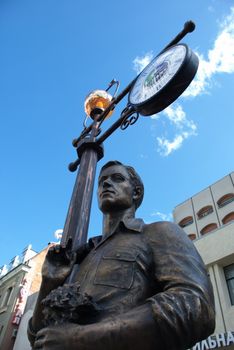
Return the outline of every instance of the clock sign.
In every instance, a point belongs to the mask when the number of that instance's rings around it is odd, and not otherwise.
[[[189,85],[195,76],[199,63],[198,58],[188,46],[184,44],[178,44],[169,48],[150,62],[138,76],[129,94],[129,102],[134,108],[137,111],[142,115],[147,116],[160,112],[177,99]]]

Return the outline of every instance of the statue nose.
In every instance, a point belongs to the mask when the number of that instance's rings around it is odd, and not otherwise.
[[[107,178],[107,180],[106,178],[103,182],[103,188],[111,186],[111,180]]]

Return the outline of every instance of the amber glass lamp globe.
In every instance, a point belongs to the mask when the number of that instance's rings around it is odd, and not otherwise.
[[[104,90],[94,90],[86,97],[84,105],[85,113],[92,118],[92,111],[97,108],[104,110],[110,105],[112,98],[112,96]],[[110,111],[106,118],[110,117],[113,112],[114,111]]]

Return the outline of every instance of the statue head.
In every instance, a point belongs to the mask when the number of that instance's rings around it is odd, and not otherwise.
[[[99,207],[103,212],[123,210],[127,209],[131,207],[135,210],[141,205],[143,199],[144,193],[144,186],[140,177],[137,173],[133,167],[125,165],[118,161],[110,161],[102,167],[99,175],[98,190],[98,195]]]

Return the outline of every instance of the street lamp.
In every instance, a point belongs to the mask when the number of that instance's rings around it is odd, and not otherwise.
[[[116,80],[112,81],[106,90],[95,90],[88,95],[85,101],[85,107],[86,117],[84,123],[84,128],[79,137],[73,141],[73,145],[76,149],[78,157],[77,160],[69,165],[69,171],[76,171],[79,165],[79,167],[65,223],[61,244],[65,248],[69,240],[72,251],[76,251],[80,245],[86,243],[95,175],[97,162],[104,156],[102,143],[118,128],[125,129],[136,122],[140,116],[148,116],[160,112],[178,98],[191,82],[195,76],[198,66],[198,57],[184,44],[178,44],[181,39],[188,33],[193,31],[195,27],[194,23],[190,21],[185,23],[183,30],[166,46],[120,94],[116,96],[119,84]],[[120,116],[107,130],[102,133],[101,127],[106,118],[111,116],[116,106],[128,93],[128,101]],[[108,91],[114,84],[116,88],[113,98]],[[69,283],[73,282],[73,277],[75,273],[75,268],[69,279]],[[93,122],[87,127],[87,123],[90,116]]]

